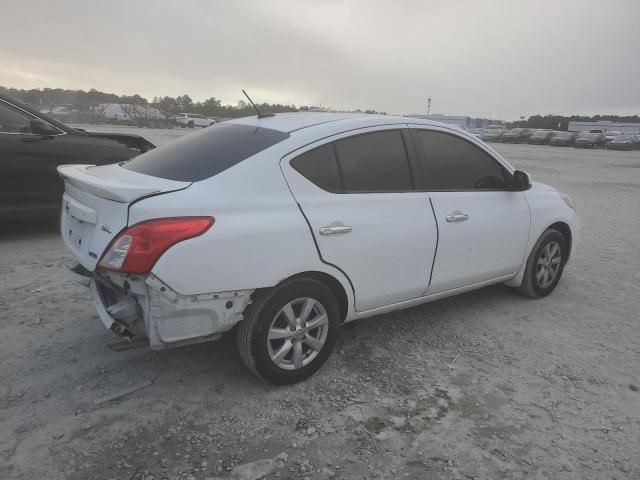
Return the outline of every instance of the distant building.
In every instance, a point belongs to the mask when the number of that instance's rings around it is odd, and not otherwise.
[[[412,114],[407,117],[426,119],[456,126],[463,129],[478,128],[504,128],[503,121],[499,120],[484,118],[474,118],[467,116],[456,116],[437,114],[428,115],[418,114]]]
[[[467,116],[453,116],[437,114],[426,115],[418,114],[412,114],[407,117],[426,119],[443,123],[448,124],[454,125],[460,128],[465,128],[471,124],[471,118]]]
[[[106,103],[101,105],[98,107],[98,111],[106,120],[134,120],[137,118],[165,118],[158,109],[139,105],[122,104],[114,103]]]
[[[74,122],[77,116],[76,113],[71,106],[65,105],[49,105],[51,106],[37,108],[40,112],[49,116],[59,121],[66,122]]]
[[[627,123],[602,120],[600,121],[588,122],[570,121],[568,125],[568,130],[575,132],[587,132],[592,129],[602,129],[606,131],[619,131],[625,133],[629,133],[636,134],[640,133],[640,123]]]

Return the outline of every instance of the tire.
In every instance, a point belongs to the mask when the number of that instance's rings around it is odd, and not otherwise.
[[[283,385],[296,383],[306,379],[315,373],[326,361],[332,352],[338,333],[340,313],[338,303],[331,290],[317,280],[301,277],[287,281],[275,288],[259,291],[245,311],[244,318],[238,325],[236,332],[237,346],[243,363],[258,377],[273,384]],[[305,321],[316,320],[322,322],[320,327],[308,330]],[[302,317],[309,302],[314,302],[306,319]],[[288,318],[285,313],[286,306],[292,307]],[[317,349],[312,348],[308,342],[313,341]],[[277,338],[269,338],[270,332]],[[292,330],[292,323],[296,325],[296,329]],[[298,363],[294,358],[297,354]],[[277,358],[280,352],[281,358]]]
[[[527,261],[523,281],[519,289],[521,293],[534,298],[544,297],[550,294],[556,287],[562,275],[567,258],[567,242],[564,236],[558,231],[554,229],[547,229],[539,238],[531,252]],[[539,262],[547,262],[545,257],[553,259],[549,262],[543,264],[542,268],[539,268]],[[560,255],[559,258],[553,254],[556,250],[558,247]],[[556,274],[551,279],[552,271]],[[544,272],[545,268],[547,271],[546,275]]]

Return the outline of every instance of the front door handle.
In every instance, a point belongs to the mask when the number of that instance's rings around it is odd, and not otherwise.
[[[352,231],[352,226],[328,226],[326,227],[321,227],[319,230],[320,235],[327,236],[327,235],[342,234],[348,233]]]
[[[449,222],[453,223],[457,223],[465,221],[469,218],[469,215],[463,213],[458,211],[457,211],[446,216],[446,221]]]

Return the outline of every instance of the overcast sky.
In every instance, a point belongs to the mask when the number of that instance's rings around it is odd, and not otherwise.
[[[432,113],[513,119],[522,115],[547,114],[640,113],[640,1],[535,0],[473,1],[458,0],[318,1],[109,0],[51,1],[24,0],[4,5],[0,33],[0,86],[23,88],[50,87],[99,90],[121,94],[139,93],[151,100],[152,96],[189,94],[196,101],[213,96],[234,105],[242,97],[240,89],[245,87],[256,101],[319,105],[340,109],[370,108],[397,114],[425,113],[427,97],[432,97]]]

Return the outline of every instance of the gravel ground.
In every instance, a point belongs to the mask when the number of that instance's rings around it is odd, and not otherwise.
[[[640,152],[593,151],[522,145],[495,146],[517,167],[573,195],[583,222],[583,236],[574,259],[553,295],[535,301],[501,285],[366,320],[344,329],[331,360],[313,379],[291,387],[275,387],[259,382],[243,368],[230,337],[217,342],[161,352],[140,349],[117,353],[107,346],[116,341],[97,318],[85,289],[62,280],[62,265],[68,257],[53,226],[4,228],[0,238],[0,479],[213,479],[303,478],[572,479],[640,479],[640,331],[640,256],[637,246],[640,229]],[[156,144],[187,132],[143,130],[143,134]],[[117,400],[94,403],[103,396],[136,387],[144,387]]]

